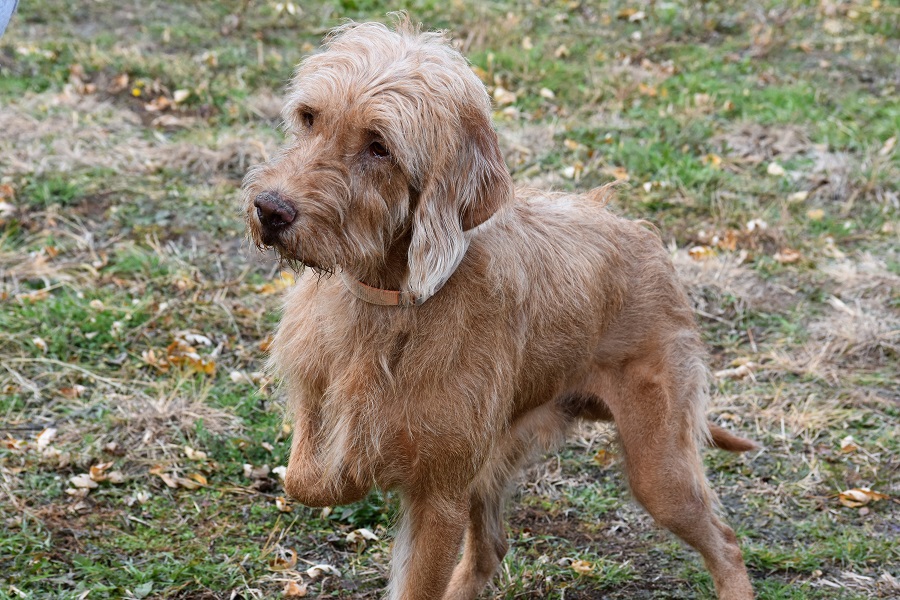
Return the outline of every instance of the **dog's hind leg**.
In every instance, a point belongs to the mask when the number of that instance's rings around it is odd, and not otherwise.
[[[483,468],[470,493],[469,520],[462,559],[456,567],[443,600],[474,600],[489,581],[502,561],[508,549],[504,515],[504,506],[512,479],[533,455],[544,451],[561,441],[566,430],[573,419],[572,414],[557,403],[548,403],[526,414],[513,423],[506,435],[496,446],[493,457]]]
[[[604,398],[613,414],[623,447],[628,478],[634,496],[658,522],[700,552],[713,579],[720,600],[751,600],[753,593],[734,531],[715,515],[716,498],[706,482],[698,446],[705,442],[705,419],[703,413],[705,385],[690,359],[661,357],[659,353],[649,353],[621,367],[606,370],[598,376]]]

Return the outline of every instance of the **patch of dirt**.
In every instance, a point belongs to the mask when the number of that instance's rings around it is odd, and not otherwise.
[[[771,160],[777,157],[783,160],[806,152],[811,149],[812,145],[805,131],[801,127],[790,125],[763,125],[753,122],[736,124],[725,133],[714,137],[712,143],[721,147],[722,154],[731,157],[738,158],[753,164]]]
[[[141,117],[131,110],[111,103],[94,96],[65,92],[61,94],[41,94],[4,108],[0,116],[0,130],[5,132],[0,141],[0,154],[4,175],[73,171],[79,169],[110,169],[121,172],[150,173],[163,169],[185,171],[203,176],[228,175],[239,179],[251,165],[264,161],[275,147],[275,131],[260,139],[258,132],[232,132],[203,145],[181,141],[169,142],[163,137],[147,137]],[[43,114],[42,119],[35,118],[31,114]],[[42,104],[49,109],[40,110]]]
[[[741,255],[729,254],[715,255],[702,260],[694,260],[686,250],[678,250],[672,258],[681,279],[686,286],[694,307],[708,314],[719,314],[723,308],[723,298],[734,298],[737,311],[744,307],[755,309],[764,309],[768,312],[782,312],[787,310],[799,300],[791,290],[772,281],[764,280],[752,269],[742,264]]]

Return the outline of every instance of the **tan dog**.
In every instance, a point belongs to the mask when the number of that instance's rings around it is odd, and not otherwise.
[[[604,208],[604,190],[578,196],[514,190],[491,125],[489,96],[462,56],[439,33],[419,33],[403,22],[395,32],[376,22],[341,26],[328,37],[324,51],[303,61],[297,72],[283,113],[292,139],[278,156],[249,172],[244,184],[244,208],[253,240],[313,269],[289,291],[272,349],[272,364],[284,382],[295,431],[284,485],[291,496],[312,507],[359,501],[375,486],[399,491],[403,509],[390,578],[391,600],[475,599],[508,550],[502,508],[511,481],[528,458],[560,441],[575,418],[615,420],[633,494],[653,517],[703,554],[721,599],[742,600],[754,596],[734,532],[717,517],[698,451],[709,442],[729,450],[748,450],[754,444],[706,424],[707,368],[691,308],[658,236],[643,225],[616,217]],[[453,568],[465,536],[463,559]]]

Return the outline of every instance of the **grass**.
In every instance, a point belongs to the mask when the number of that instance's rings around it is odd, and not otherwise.
[[[279,595],[288,582],[306,583],[311,597],[376,598],[385,585],[397,498],[376,494],[355,505],[320,511],[285,503],[275,467],[286,462],[290,443],[276,386],[262,370],[284,280],[274,259],[248,249],[236,205],[241,175],[279,146],[279,95],[297,62],[317,46],[327,29],[347,19],[381,19],[400,4],[371,0],[295,3],[293,14],[272,1],[128,4],[37,0],[22,3],[0,48],[0,351],[0,598],[259,598]],[[763,443],[765,450],[745,457],[709,451],[706,464],[728,520],[739,534],[758,596],[765,599],[896,597],[900,592],[898,393],[900,334],[900,191],[900,95],[897,88],[900,12],[895,2],[579,2],[507,0],[485,3],[415,0],[402,5],[429,28],[449,28],[498,103],[494,117],[508,164],[518,183],[575,190],[627,178],[612,209],[657,223],[697,309],[714,372],[748,364],[751,375],[717,377],[710,417]],[[529,469],[509,510],[511,550],[483,598],[713,598],[712,584],[697,555],[657,528],[628,497],[609,427],[585,424],[560,450]],[[862,507],[843,506],[839,493],[866,487],[889,496]],[[71,481],[94,467],[97,488],[77,488]],[[360,542],[359,528],[378,538]]]

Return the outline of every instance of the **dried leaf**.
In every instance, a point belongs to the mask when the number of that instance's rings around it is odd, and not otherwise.
[[[166,486],[173,489],[178,489],[178,482],[171,476],[163,472],[163,466],[153,466],[149,471],[150,474],[160,477]]]
[[[767,167],[767,174],[774,176],[784,176],[786,173],[785,169],[779,164],[776,162],[771,162]]]
[[[698,245],[689,249],[688,252],[689,256],[693,259],[699,261],[705,260],[715,255],[715,253],[712,248],[702,245]]]
[[[293,569],[297,563],[297,552],[289,548],[286,552],[287,556],[286,558],[276,557],[269,562],[270,569],[278,571]]]
[[[757,218],[751,220],[747,222],[746,227],[748,232],[761,231],[765,231],[768,227],[767,221]]]
[[[361,541],[377,541],[379,538],[372,532],[368,529],[364,528],[360,528],[349,533],[346,537],[347,542],[354,543]]]
[[[493,97],[497,104],[502,106],[511,104],[515,102],[517,98],[516,94],[498,85],[494,90]]]
[[[839,500],[842,505],[851,508],[858,508],[874,501],[888,499],[888,496],[874,491],[869,488],[854,488],[839,493]]]
[[[194,472],[196,473],[190,473],[186,476],[191,480],[195,481],[201,485],[204,486],[208,485],[208,481],[206,477],[202,474]]]
[[[298,583],[294,581],[287,581],[283,590],[283,596],[292,598],[301,597],[305,597],[308,592],[308,585],[304,582]]]
[[[254,467],[250,464],[243,464],[243,471],[245,476],[251,479],[262,479],[267,478],[270,472],[270,469],[268,465],[263,465],[259,467]]]
[[[275,502],[277,509],[281,512],[291,512],[293,508],[289,503],[284,497],[278,496],[280,497],[276,497]]]
[[[196,450],[189,446],[184,446],[184,453],[187,458],[191,460],[198,461],[203,461],[208,458],[207,453],[202,451]]]
[[[90,489],[97,488],[99,484],[87,473],[83,473],[70,478],[69,482],[75,487],[83,489]]]
[[[711,153],[704,156],[701,160],[704,164],[707,164],[714,169],[718,169],[721,167],[722,159],[719,155],[713,154]]]
[[[799,251],[789,248],[784,248],[774,255],[774,259],[778,262],[784,264],[790,264],[795,263],[801,260],[802,256]]]
[[[856,443],[852,435],[848,435],[841,440],[840,445],[840,449],[842,453],[850,453],[855,451],[859,449],[859,447]]]
[[[113,462],[107,462],[103,463],[99,463],[90,467],[90,478],[96,482],[101,482],[106,480],[107,476],[105,472],[108,468],[112,466]]]
[[[42,453],[50,444],[56,435],[58,430],[55,428],[46,428],[36,437],[36,447],[37,451]]]
[[[32,342],[41,352],[46,354],[48,350],[48,346],[45,340],[40,337],[33,337]]]
[[[600,449],[593,457],[594,462],[601,467],[604,468],[608,467],[614,463],[616,459],[616,454],[605,449]]]
[[[306,572],[309,577],[314,580],[323,575],[334,575],[340,578],[340,571],[336,568],[327,564],[318,564],[309,568]]]
[[[588,561],[580,560],[575,560],[570,565],[573,570],[581,575],[587,575],[591,573],[594,569],[594,565]]]
[[[125,475],[119,471],[112,471],[107,474],[106,479],[110,483],[116,485],[124,483],[126,479]]]
[[[754,379],[752,368],[755,364],[751,362],[739,366],[722,370],[715,372],[715,376],[720,379],[725,378],[737,380],[741,380],[748,377]]]
[[[195,480],[183,477],[175,477],[174,480],[177,486],[190,490],[195,490],[201,487],[201,484]]]

